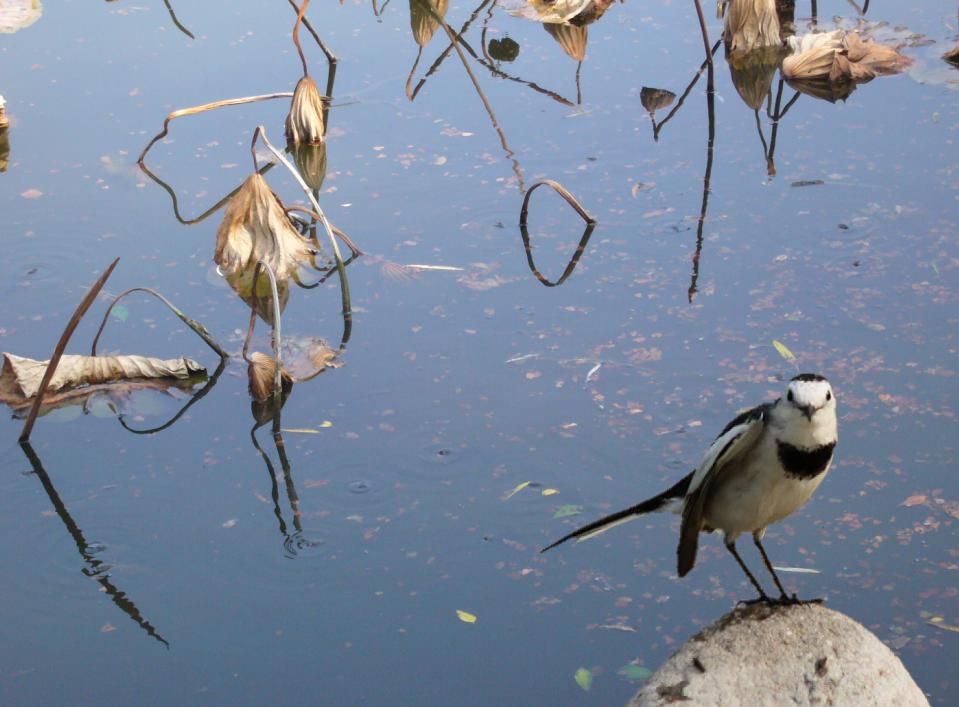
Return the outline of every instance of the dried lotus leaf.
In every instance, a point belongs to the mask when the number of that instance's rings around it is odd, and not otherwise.
[[[184,380],[206,371],[203,366],[190,358],[162,359],[135,355],[97,356],[63,355],[60,360],[47,389],[48,393],[84,386],[131,380],[170,378]],[[0,394],[5,402],[33,398],[38,391],[49,361],[39,361],[3,352],[3,363],[0,369]]]
[[[279,199],[272,191],[261,174],[253,173],[243,184],[230,201],[217,232],[214,260],[226,274],[252,268],[260,259],[269,265],[279,281],[288,279],[301,265],[312,264],[315,251],[309,242],[293,227]]]
[[[584,60],[586,52],[588,36],[588,29],[583,26],[577,26],[569,24],[543,24],[544,29],[557,41],[568,56],[578,62]]]

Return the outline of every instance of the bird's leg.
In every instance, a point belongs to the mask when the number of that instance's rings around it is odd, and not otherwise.
[[[787,593],[782,584],[770,561],[766,552],[761,542],[762,534],[758,532],[753,534],[753,540],[761,555],[767,569],[773,578],[775,583],[781,594],[780,601],[784,602],[797,600],[795,593],[790,597]]]
[[[772,576],[778,589],[782,592],[778,602],[781,604],[820,604],[824,601],[821,599],[799,600],[796,594],[788,595],[780,581],[761,543],[762,533],[758,532],[753,534],[754,542],[763,558],[766,568]]]
[[[730,542],[726,542],[725,546],[734,557],[744,572],[759,594],[759,599],[754,601],[760,601],[770,603],[771,601],[770,597],[766,594],[761,586],[742,559],[735,548],[735,541]],[[747,604],[756,602],[746,602]]]

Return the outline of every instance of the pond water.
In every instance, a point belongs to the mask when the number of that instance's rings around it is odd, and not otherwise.
[[[450,3],[444,18],[463,37],[461,57],[442,30],[413,37],[409,2],[316,3],[306,15],[337,58],[320,205],[365,253],[346,268],[353,322],[346,330],[337,274],[312,290],[292,287],[282,320],[285,337],[345,341],[338,366],[295,386],[282,411],[282,446],[252,416],[241,347],[250,313],[211,262],[221,210],[196,220],[249,175],[252,130],[261,123],[272,143],[281,145],[288,100],[234,106],[176,120],[146,162],[170,193],[137,168],[137,157],[171,111],[220,99],[292,90],[302,71],[291,39],[295,13],[287,2],[72,2],[46,3],[36,23],[0,38],[0,91],[7,100],[9,154],[0,181],[1,349],[45,360],[84,292],[115,256],[120,263],[67,349],[85,354],[112,295],[134,286],[154,287],[207,327],[232,356],[212,387],[172,425],[151,435],[189,400],[184,394],[139,393],[118,404],[101,397],[39,417],[28,454],[16,444],[23,413],[0,420],[0,546],[7,568],[0,583],[0,700],[5,704],[99,703],[222,704],[622,704],[677,645],[753,592],[716,537],[703,537],[698,567],[682,581],[675,576],[676,519],[652,516],[584,544],[537,551],[578,524],[654,494],[696,465],[703,449],[735,411],[773,397],[802,369],[830,377],[839,398],[841,438],[833,471],[807,507],[770,531],[766,545],[776,565],[815,571],[782,573],[788,588],[852,615],[894,648],[934,704],[956,704],[959,612],[959,490],[956,480],[959,295],[958,72],[939,57],[957,41],[956,4],[868,2],[865,17],[847,0],[818,2],[819,27],[862,27],[914,60],[907,72],[873,80],[835,104],[799,93],[770,73],[755,112],[718,48],[712,111],[707,96],[703,41],[692,2],[617,3],[588,28],[586,59],[578,63],[544,27],[491,4]],[[525,190],[544,178],[561,182],[597,221],[571,274],[552,288],[534,276],[517,222]],[[102,351],[194,357],[214,372],[217,356],[155,300],[132,294],[106,326]],[[584,221],[546,186],[531,195],[528,230],[535,268],[548,283],[559,281],[583,236]],[[290,173],[278,165],[265,178],[287,204],[307,202]],[[321,91],[328,86],[327,60],[304,30],[303,49]],[[651,117],[641,103],[643,87],[671,91],[676,98]],[[705,9],[711,44],[723,30],[711,4]],[[799,2],[795,27],[808,32],[811,4]],[[270,330],[260,320],[253,347],[268,351]]]

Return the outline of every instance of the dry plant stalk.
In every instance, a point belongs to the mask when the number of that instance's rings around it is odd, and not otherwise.
[[[294,90],[290,111],[286,119],[285,132],[288,142],[295,144],[320,145],[324,140],[323,101],[315,82],[308,74],[300,79]]]
[[[56,345],[42,379],[20,435],[18,441],[22,443],[28,441],[47,388],[54,374],[69,340],[80,321],[93,302],[119,262],[119,258],[115,258],[105,271],[94,283],[83,298],[75,310]]]
[[[556,40],[567,55],[575,61],[580,62],[584,60],[586,54],[588,35],[587,27],[569,24],[557,24],[543,23],[543,29]]]
[[[168,378],[187,379],[207,369],[189,358],[163,359],[134,355],[100,356],[63,355],[47,385],[47,390],[54,392],[82,386],[138,379]],[[50,361],[38,361],[4,352],[2,368],[0,368],[0,394],[5,400],[11,397],[18,397],[22,400],[32,398],[39,392],[44,376],[50,366]]]
[[[171,122],[177,118],[198,114],[223,107],[257,102],[279,98],[289,98],[295,94],[289,92],[274,93],[254,96],[220,100],[209,103],[176,110],[170,113],[164,121],[163,129],[148,143],[141,153],[138,159],[138,164],[143,164],[147,153],[155,143],[167,136]]]
[[[315,253],[309,241],[302,237],[292,225],[279,199],[259,173],[253,173],[244,183],[229,204],[217,232],[214,261],[228,274],[248,269],[261,260],[269,265],[279,279],[286,280],[303,264],[312,264]]]
[[[750,51],[757,48],[781,45],[779,17],[776,8],[776,0],[731,0],[726,14],[724,40],[729,51]]]
[[[596,220],[585,210],[574,196],[560,184],[556,181],[547,179],[536,183],[527,191],[522,205],[520,217],[520,227],[525,228],[527,224],[528,212],[528,206],[532,193],[541,186],[545,185],[550,187],[560,195],[578,214],[587,224],[595,224]]]
[[[791,54],[783,60],[782,75],[789,80],[826,80],[832,83],[868,81],[877,76],[895,74],[909,66],[911,60],[897,52],[895,48],[864,38],[857,32],[847,32],[843,30],[836,30],[832,32],[808,34],[801,37],[792,37],[788,40]]]

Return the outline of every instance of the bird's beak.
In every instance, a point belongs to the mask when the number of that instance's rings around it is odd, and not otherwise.
[[[818,409],[810,405],[802,406],[799,408],[805,417],[810,421],[813,415]]]

